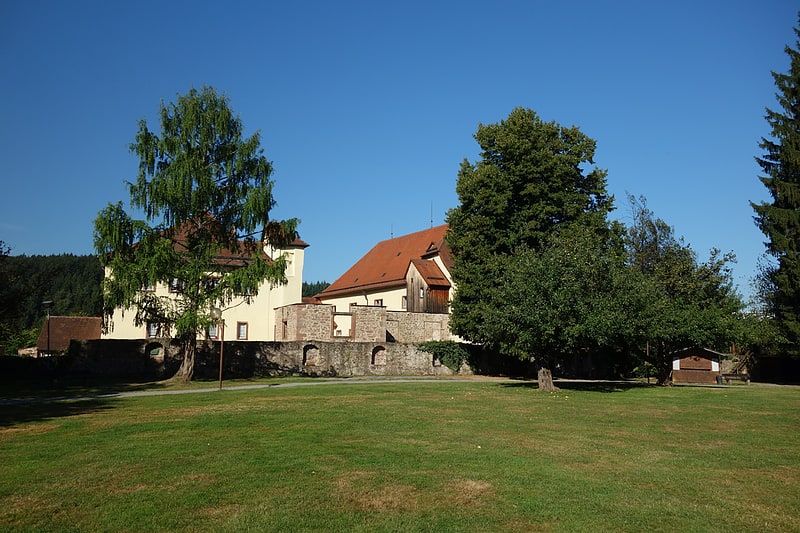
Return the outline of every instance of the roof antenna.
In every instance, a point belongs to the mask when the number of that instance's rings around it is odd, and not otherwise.
[[[433,228],[433,205],[431,200],[430,215],[430,228]]]
[[[390,239],[393,239],[393,224],[390,224]]]

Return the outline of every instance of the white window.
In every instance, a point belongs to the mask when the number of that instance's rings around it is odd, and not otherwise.
[[[218,337],[218,328],[216,323],[212,323],[208,328],[208,338],[211,339],[217,339]]]
[[[180,293],[184,292],[185,288],[185,283],[181,280],[177,278],[173,278],[170,282],[169,287],[169,293]]]
[[[205,287],[207,292],[210,292],[214,290],[220,283],[220,278],[213,277],[211,278],[206,278],[205,283]]]
[[[374,301],[374,305],[377,306],[383,306],[383,299],[375,299]]]
[[[403,295],[401,305],[403,310],[406,310],[408,306],[407,301],[407,296],[405,295]]]
[[[237,340],[247,340],[248,332],[248,322],[237,322]]]
[[[159,335],[159,324],[157,323],[152,322],[148,322],[146,327],[147,331],[147,338],[151,338],[158,337]]]
[[[154,283],[150,282],[147,282],[143,284],[141,289],[142,291],[153,292],[155,291],[155,287]]]
[[[235,289],[235,294],[239,296],[252,296],[253,292],[251,287],[243,288],[241,284],[238,284]]]

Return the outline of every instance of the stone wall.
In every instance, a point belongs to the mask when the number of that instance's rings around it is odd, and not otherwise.
[[[265,376],[335,376],[344,377],[367,376],[432,376],[453,374],[448,368],[433,360],[431,354],[417,349],[414,344],[378,342],[355,342],[348,339],[325,341],[262,342],[252,341],[225,341],[223,353],[223,379],[246,378]],[[169,340],[123,340],[104,339],[80,342],[73,341],[68,354],[43,358],[36,358],[4,356],[0,362],[3,378],[25,377],[90,377],[134,380],[157,380],[172,377],[179,368],[182,356],[180,347]],[[206,341],[198,344],[195,369],[195,378],[214,380],[219,376],[220,341]],[[462,368],[462,373],[470,371]]]
[[[297,341],[274,343],[226,342],[223,365],[223,377],[282,376],[288,375],[349,377],[378,375],[395,376],[420,376],[451,375],[451,371],[433,360],[431,354],[417,349],[414,344],[362,342],[347,340],[334,340],[329,342],[309,341]],[[218,342],[207,344],[198,354],[198,369],[204,368],[212,375],[218,375]]]
[[[283,307],[276,309],[276,340],[326,339],[331,337],[333,318],[332,307],[323,305],[298,304]]]
[[[387,311],[384,307],[376,306],[351,305],[347,314],[351,316],[353,332],[350,342],[384,342],[415,343],[433,340],[458,340],[449,330],[449,314],[416,313],[397,311]],[[297,304],[279,308],[276,313],[276,327],[278,339],[297,341],[305,340],[326,341],[338,339],[333,334],[334,306],[314,304]],[[285,336],[281,335],[282,330],[286,332]]]
[[[353,341],[360,342],[385,342],[387,338],[386,335],[386,309],[382,307],[351,305],[349,311],[352,317],[352,322],[354,330]]]
[[[347,340],[336,340],[327,342],[311,341],[298,341],[266,343],[232,341],[225,343],[223,362],[223,379],[230,379],[235,377],[244,378],[258,376],[332,376],[347,377],[380,375],[393,376],[420,376],[451,375],[451,371],[433,360],[431,354],[421,351],[411,344],[358,342]],[[219,342],[204,344],[198,352],[196,374],[198,378],[211,378],[219,374]]]
[[[180,364],[180,347],[171,344],[170,339],[164,339],[163,343],[141,340],[102,339],[104,340],[72,341],[66,354],[42,357],[5,357],[0,360],[0,377],[11,379],[20,377],[35,378],[81,377],[94,378],[109,378],[129,380],[147,380],[162,379],[173,376]],[[155,345],[161,348],[158,354],[153,354]]]
[[[388,338],[401,343],[415,343],[434,340],[456,340],[449,330],[449,314],[416,313],[389,311],[386,314],[386,328]]]

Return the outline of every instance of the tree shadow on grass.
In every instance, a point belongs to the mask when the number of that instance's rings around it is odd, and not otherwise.
[[[554,382],[555,386],[562,390],[606,393],[621,392],[628,390],[655,386],[656,385],[632,381],[580,380],[562,380],[556,379]],[[538,390],[538,382],[535,380],[528,380],[517,383],[505,383],[501,386],[512,388],[526,388]]]
[[[84,414],[91,414],[106,411],[114,408],[115,399],[90,398],[79,400],[59,400],[55,399],[49,400],[40,399],[7,401],[0,403],[0,428],[9,428],[17,425],[34,422],[40,422]]]
[[[0,403],[17,403],[21,400],[26,401],[92,397],[120,393],[165,389],[168,385],[167,381],[126,380],[90,377],[78,377],[56,378],[48,376],[42,376],[33,378],[4,381],[0,383]]]

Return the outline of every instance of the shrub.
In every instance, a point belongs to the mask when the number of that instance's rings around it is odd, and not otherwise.
[[[462,366],[469,358],[469,354],[458,342],[452,341],[427,341],[418,344],[417,347],[422,350],[433,355],[434,359],[438,360],[455,373],[459,373]]]

